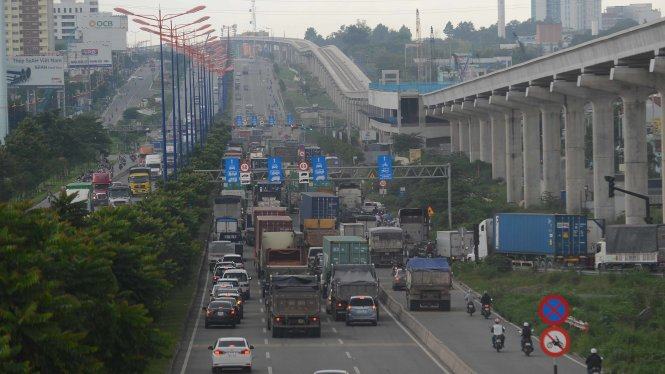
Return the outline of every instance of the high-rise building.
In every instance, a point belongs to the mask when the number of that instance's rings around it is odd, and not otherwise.
[[[500,38],[504,38],[506,37],[505,26],[505,0],[498,0],[498,23],[497,21],[498,37]]]
[[[52,31],[53,19],[53,0],[4,0],[6,29],[7,51],[9,55],[38,55],[47,53],[55,49],[55,39]]]
[[[55,38],[58,40],[64,40],[69,41],[77,39],[76,32],[77,24],[76,20],[78,15],[82,15],[86,16],[99,11],[98,0],[85,0],[81,1],[71,0],[61,0],[53,5]]]
[[[588,30],[597,31],[601,24],[601,0],[561,0],[561,22],[564,29],[575,30]]]
[[[651,3],[641,3],[639,4],[632,4],[625,6],[608,6],[602,14],[602,29],[606,30],[615,26],[618,21],[622,19],[630,19],[635,21],[640,24],[650,22],[661,18],[661,11],[658,9],[653,9]]]
[[[561,6],[561,0],[531,0],[531,19],[535,21],[546,21],[554,23],[560,22]]]

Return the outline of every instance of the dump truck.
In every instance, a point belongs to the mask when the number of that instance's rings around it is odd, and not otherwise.
[[[292,231],[284,231],[282,232],[263,232],[261,242],[261,248],[259,252],[259,261],[260,271],[265,272],[270,268],[272,274],[307,274],[307,260],[304,247],[296,245],[296,234]]]
[[[133,167],[129,169],[128,183],[130,188],[133,196],[138,196],[147,194],[151,191],[150,168],[144,167]]]
[[[337,194],[340,200],[340,208],[347,211],[352,212],[360,212],[362,205],[362,192],[359,185],[355,183],[343,183],[345,184],[340,184],[337,190]]]
[[[662,266],[665,259],[665,225],[651,224],[647,225],[614,225],[606,226],[604,238],[595,244],[596,251],[594,260],[595,268],[601,270],[615,268],[623,268],[634,267],[655,270]]]
[[[224,255],[231,254],[235,254],[235,248],[234,244],[228,241],[212,241],[208,243],[208,252],[207,256],[210,269],[212,271],[217,261],[222,259]]]
[[[308,246],[321,247],[323,244],[323,236],[334,236],[339,234],[335,228],[336,219],[305,219],[302,225],[303,227],[304,239],[307,245]]]
[[[428,240],[428,217],[425,209],[419,208],[403,208],[398,211],[398,217],[399,227],[403,230],[404,236],[404,243],[405,247],[409,253],[414,253],[414,249],[420,246]]]
[[[404,252],[404,245],[403,230],[398,227],[376,227],[369,230],[369,245],[372,263],[377,267],[382,266],[388,267],[398,264],[403,264]]]
[[[351,296],[370,296],[376,299],[379,291],[379,285],[374,266],[370,264],[349,264],[345,265],[333,265],[326,300],[326,312],[332,315],[335,320],[339,320],[344,318],[349,299]]]
[[[406,283],[406,305],[409,310],[417,310],[423,308],[450,311],[451,303],[450,291],[452,287],[452,273],[449,265],[446,259],[441,257],[435,258],[427,258],[413,257],[407,262],[406,269],[407,276]]]
[[[370,264],[370,255],[367,242],[364,238],[355,236],[325,236],[323,239],[323,260],[322,269],[323,275],[321,279],[322,284],[327,285],[330,276],[334,265],[355,264]]]
[[[304,275],[273,275],[269,278],[268,291],[266,295],[266,319],[267,329],[272,331],[272,338],[286,337],[289,332],[300,331],[311,337],[321,337],[320,302],[321,298],[320,287],[316,276]]]
[[[267,232],[293,232],[292,219],[287,216],[258,216],[256,219],[256,224],[254,230],[255,237],[254,250],[254,259],[260,259],[260,251],[262,243],[263,234]],[[258,260],[256,264],[259,265]]]

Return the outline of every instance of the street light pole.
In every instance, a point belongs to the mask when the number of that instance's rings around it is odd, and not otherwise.
[[[187,157],[189,159],[191,155],[190,142],[189,138],[192,134],[190,130],[191,122],[191,118],[188,114],[188,98],[187,83],[188,79],[187,70],[188,60],[186,52],[186,42],[183,36],[183,70],[184,100],[185,127],[186,136],[185,134],[186,151]],[[183,34],[184,37],[184,31]]]
[[[178,152],[180,159],[181,165],[181,169],[184,165],[183,160],[182,135],[182,123],[180,91],[180,73],[179,62],[178,43],[176,37],[175,42],[176,54],[175,58],[176,72],[176,77],[177,87],[176,85],[177,93],[177,102],[178,124]]]
[[[176,117],[176,103],[175,80],[174,51],[173,44],[171,44],[171,71],[172,105],[172,125],[173,147],[173,172],[174,178],[177,178],[177,165],[178,161],[177,146],[177,140]],[[171,20],[171,40],[173,40],[173,25]]]
[[[164,78],[163,44],[162,30],[162,26],[161,7],[159,13],[159,22],[158,24],[159,28],[160,58],[160,69],[161,91],[161,102],[162,124],[162,148],[163,180],[165,184],[168,179],[168,163],[166,147],[167,142],[166,137],[166,128],[165,101]]]

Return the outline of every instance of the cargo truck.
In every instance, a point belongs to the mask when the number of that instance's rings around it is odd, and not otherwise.
[[[211,241],[208,245],[208,252],[207,256],[210,270],[214,270],[214,267],[217,261],[222,259],[224,255],[229,254],[235,254],[235,248],[234,244],[228,241]]]
[[[359,223],[340,223],[339,227],[340,235],[343,236],[354,236],[365,237],[365,228],[363,224]]]
[[[304,275],[274,275],[269,278],[269,287],[266,296],[266,317],[267,329],[272,331],[272,338],[278,338],[285,337],[290,331],[300,331],[311,337],[321,337],[320,304],[321,297],[319,284],[316,276]]]
[[[292,219],[287,216],[257,216],[254,229],[255,240],[254,247],[254,257],[257,261],[255,265],[259,266],[260,252],[262,242],[261,242],[263,234],[269,232],[293,232]]]
[[[371,264],[369,249],[367,242],[364,238],[355,236],[325,236],[323,239],[323,259],[322,270],[323,274],[321,281],[323,285],[327,285],[332,269],[333,265],[358,264]]]
[[[458,260],[471,259],[473,258],[473,253],[474,241],[473,232],[465,232],[463,229],[458,231],[436,231],[436,247],[438,255],[446,258],[450,261]]]
[[[307,246],[320,247],[323,245],[323,236],[335,236],[339,234],[335,228],[336,219],[305,219],[302,225],[303,229],[304,239]]]
[[[330,218],[337,219],[339,212],[339,198],[336,196],[328,193],[316,192],[301,192],[301,199],[299,209],[299,214],[301,226],[301,230],[303,227],[304,220],[309,219],[321,219]]]
[[[630,267],[645,268],[655,270],[663,265],[665,258],[665,225],[613,225],[605,227],[605,238],[595,244],[596,251],[594,261],[595,268],[599,270]]]
[[[263,271],[272,259],[272,265],[280,264],[284,265],[290,262],[296,265],[300,265],[303,259],[301,255],[295,251],[297,249],[295,243],[295,233],[292,231],[283,231],[281,232],[263,232],[261,240],[261,246],[258,259],[260,271]]]
[[[74,182],[66,185],[65,189],[67,196],[70,196],[76,194],[76,197],[73,199],[72,204],[81,204],[87,212],[92,212],[93,210],[92,196],[93,186],[91,182]]]
[[[109,202],[109,194],[108,190],[112,182],[111,180],[111,176],[109,172],[99,172],[97,173],[93,173],[92,177],[93,193],[93,204],[95,207],[102,206],[108,206]]]
[[[340,184],[337,190],[337,196],[339,196],[340,202],[339,200],[340,208],[346,211],[353,212],[360,212],[362,205],[362,192],[359,185],[354,183],[346,183],[344,184]]]
[[[409,253],[414,253],[414,249],[419,246],[420,246],[428,240],[428,217],[425,209],[419,208],[406,208],[398,210],[398,217],[399,227],[402,228],[404,235],[404,243],[405,247]]]
[[[404,241],[403,230],[398,227],[376,227],[369,230],[369,245],[372,263],[377,267],[382,266],[386,267],[403,264],[404,254]]]
[[[375,299],[378,297],[379,285],[375,271],[374,266],[370,264],[360,264],[356,265],[350,264],[345,265],[333,265],[326,300],[326,312],[333,315],[334,320],[341,320],[345,317],[349,299],[353,296],[370,296]]]
[[[148,194],[151,190],[150,169],[145,167],[133,167],[129,169],[128,183],[133,196],[138,196]]]
[[[515,213],[499,213],[494,216],[493,236],[494,242],[494,253],[502,254],[510,258],[516,263],[543,268],[552,267],[558,263],[563,263],[575,265],[586,264],[587,260],[587,217],[580,215]],[[483,238],[482,231],[480,237]]]
[[[413,257],[407,262],[406,269],[407,276],[406,283],[406,305],[409,310],[417,310],[423,308],[437,309],[445,311],[450,311],[451,303],[450,291],[452,287],[452,275],[450,267],[446,259],[441,257],[437,258],[427,258]]]
[[[153,180],[159,178],[162,174],[162,155],[158,154],[150,154],[145,156],[145,167],[150,168],[150,175]]]
[[[357,223],[362,224],[364,229],[364,233],[362,236],[366,237],[367,239],[369,231],[369,230],[373,228],[378,226],[378,224],[374,215],[359,215],[355,217],[356,224]]]
[[[214,201],[213,210],[214,217],[232,217],[241,220],[242,216],[242,200],[240,196],[231,195],[215,197]]]

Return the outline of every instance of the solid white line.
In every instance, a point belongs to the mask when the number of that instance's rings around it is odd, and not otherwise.
[[[200,311],[204,305],[205,297],[207,292],[208,282],[210,278],[206,273],[205,278],[205,282],[202,293],[201,298],[199,309],[196,320],[195,324],[190,340],[181,370],[180,374],[185,374],[187,368],[188,362],[191,352],[196,334],[199,326],[202,313]]]
[[[416,339],[406,327],[402,325],[402,323],[397,320],[384,304],[380,302],[383,311],[387,313],[404,332],[418,345],[421,349],[443,372],[447,374],[452,374],[423,346],[417,339]]]
[[[347,357],[347,358],[351,359],[352,358],[350,352],[346,351],[345,353]]]
[[[333,327],[332,330],[335,334],[336,333],[338,332],[336,328]]]
[[[264,313],[264,309],[263,306],[260,310],[261,313]]]
[[[358,367],[355,366],[353,367],[355,374],[360,374],[360,371]]]
[[[342,339],[338,339],[339,344],[341,345],[345,344],[344,343]]]
[[[262,318],[262,324],[265,324],[266,320],[265,322],[265,318]]]
[[[264,327],[263,326],[262,331],[264,334],[267,333],[267,329]]]
[[[331,321],[330,317],[327,317],[327,322],[330,323]]]
[[[268,373],[268,374],[272,374],[273,373],[272,369],[273,368],[269,366],[267,367]]]
[[[264,344],[267,345],[268,345],[268,339],[266,338],[264,338]]]
[[[268,352],[266,352],[266,359],[270,359],[270,353]]]

